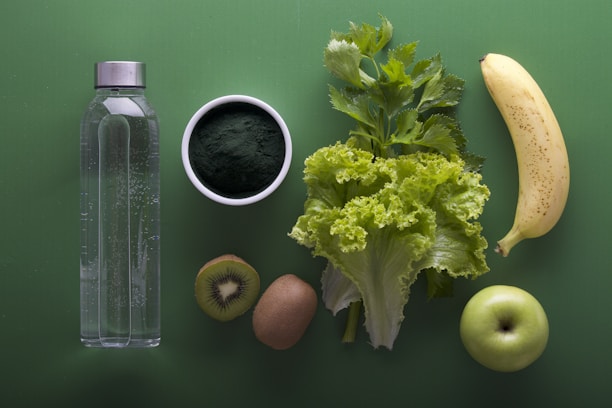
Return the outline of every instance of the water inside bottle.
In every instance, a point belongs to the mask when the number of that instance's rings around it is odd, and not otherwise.
[[[110,121],[107,117],[108,108],[99,103],[86,113],[81,134],[81,173],[87,176],[81,177],[81,340],[86,346],[101,347],[152,347],[158,345],[160,337],[159,300],[159,149],[157,120],[145,112],[139,116],[118,115]]]

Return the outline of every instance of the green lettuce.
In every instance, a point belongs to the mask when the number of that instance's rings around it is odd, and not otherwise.
[[[488,245],[482,236],[480,223],[474,222],[481,213],[489,194],[487,187],[481,184],[481,174],[473,172],[464,172],[464,161],[457,154],[448,158],[440,154],[421,152],[390,159],[375,159],[371,153],[354,147],[350,139],[347,144],[338,143],[318,150],[306,160],[305,176],[308,192],[304,215],[300,216],[290,234],[297,242],[312,249],[314,255],[326,258],[330,262],[323,275],[323,302],[334,314],[356,301],[362,300],[365,311],[365,324],[373,347],[384,346],[391,349],[403,319],[403,310],[408,300],[410,287],[422,270],[433,270],[454,277],[476,277],[488,270],[483,251]]]
[[[327,259],[328,263],[322,274],[322,297],[326,307],[334,314],[347,307],[351,308],[344,341],[353,341],[359,305],[363,305],[366,328],[373,348],[383,346],[391,350],[399,331],[411,286],[423,271],[428,282],[428,296],[435,297],[452,294],[453,279],[460,277],[473,279],[489,271],[483,251],[487,248],[478,219],[490,194],[479,173],[483,159],[465,151],[466,140],[457,121],[450,110],[457,104],[463,89],[463,81],[445,72],[439,56],[413,63],[416,43],[399,46],[390,51],[386,64],[377,64],[375,57],[391,39],[392,25],[382,16],[382,25],[378,29],[366,24],[359,26],[351,24],[349,34],[333,33],[324,55],[326,65],[332,74],[349,84],[343,89],[330,86],[331,106],[356,120],[357,125],[346,141],[318,149],[305,160],[304,179],[308,192],[303,215],[299,216],[289,235],[300,244],[311,249],[313,255]],[[364,71],[364,61],[377,68],[373,74]]]

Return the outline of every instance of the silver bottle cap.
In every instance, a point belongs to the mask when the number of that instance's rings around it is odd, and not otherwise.
[[[95,88],[129,87],[146,88],[146,68],[145,64],[141,62],[123,61],[104,61],[95,64]]]

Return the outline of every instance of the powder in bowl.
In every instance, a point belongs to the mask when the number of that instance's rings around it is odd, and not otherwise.
[[[285,141],[282,130],[274,118],[264,110],[249,103],[233,102],[217,106],[205,114],[194,127],[189,143],[189,160],[195,174],[202,184],[217,194],[231,198],[241,198],[254,195],[266,189],[275,179],[281,170],[285,156]]]

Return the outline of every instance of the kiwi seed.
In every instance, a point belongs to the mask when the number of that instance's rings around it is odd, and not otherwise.
[[[196,300],[200,308],[211,317],[219,321],[229,321],[245,313],[256,302],[260,289],[260,281],[259,276],[255,269],[242,259],[234,255],[228,254],[213,259],[206,263],[197,274],[195,285],[195,292]]]

